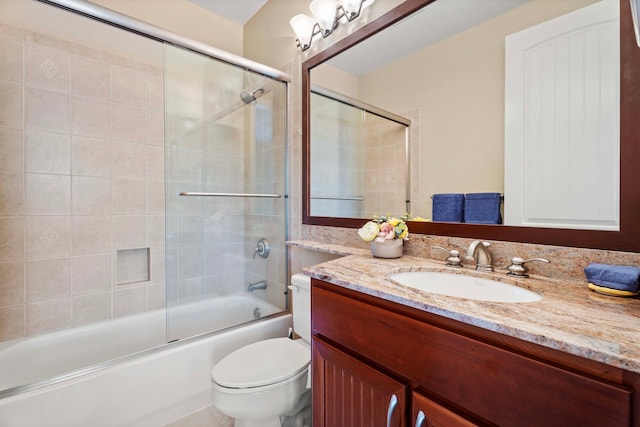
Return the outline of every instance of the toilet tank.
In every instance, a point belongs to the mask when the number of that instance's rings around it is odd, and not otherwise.
[[[311,330],[310,323],[311,319],[310,314],[310,292],[311,278],[303,274],[299,273],[292,276],[291,281],[292,307],[294,331],[306,342],[310,344],[311,334]]]

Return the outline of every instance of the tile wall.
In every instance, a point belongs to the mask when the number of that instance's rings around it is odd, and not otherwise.
[[[62,329],[164,306],[164,98],[162,69],[39,34],[0,24],[0,211],[0,341]],[[149,280],[119,285],[117,277],[127,277],[127,271],[118,271],[117,256],[119,250],[148,248]],[[162,60],[162,48],[159,44],[159,56]]]

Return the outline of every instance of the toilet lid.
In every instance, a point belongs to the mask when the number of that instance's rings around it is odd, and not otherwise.
[[[212,378],[214,382],[224,387],[235,388],[245,388],[258,387],[273,384],[285,380],[298,374],[307,368],[310,362],[310,353],[309,348],[288,338],[277,338],[257,342],[238,349],[221,360],[212,370]]]

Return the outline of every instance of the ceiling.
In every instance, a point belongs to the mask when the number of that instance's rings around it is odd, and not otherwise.
[[[202,7],[218,15],[242,25],[243,25],[269,0],[187,0]]]

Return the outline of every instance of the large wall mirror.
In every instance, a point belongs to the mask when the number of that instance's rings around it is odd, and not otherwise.
[[[410,164],[416,168],[410,175],[411,214],[431,217],[431,196],[437,193],[498,192],[512,201],[507,175],[527,169],[539,172],[540,180],[528,185],[540,194],[553,193],[562,200],[582,192],[579,182],[565,185],[567,179],[581,174],[573,171],[565,177],[557,177],[576,158],[595,157],[581,177],[601,186],[599,191],[590,195],[587,204],[605,213],[593,223],[581,222],[586,209],[571,201],[563,214],[572,221],[557,224],[516,222],[505,215],[505,225],[484,225],[442,222],[412,223],[409,228],[416,233],[640,252],[640,188],[636,188],[634,168],[640,159],[640,119],[640,50],[637,45],[628,0],[619,0],[619,40],[617,25],[614,34],[620,46],[606,50],[601,74],[614,73],[614,90],[602,86],[597,99],[604,99],[615,113],[596,119],[606,125],[584,130],[576,145],[550,156],[546,154],[523,158],[505,145],[510,129],[504,116],[523,114],[520,110],[509,107],[509,83],[505,85],[505,37],[560,19],[555,17],[588,9],[601,3],[595,0],[496,0],[480,7],[472,0],[410,0],[402,3],[391,11],[304,62],[302,68],[303,94],[303,224],[360,227],[366,218],[347,216],[329,211],[315,212],[311,209],[312,181],[314,155],[310,132],[313,126],[312,87],[321,86],[411,119],[413,129]],[[379,46],[373,55],[365,49],[378,34],[395,33],[398,38],[389,42],[395,58],[385,59]],[[607,140],[620,140],[594,155],[581,148],[595,132],[608,132]],[[404,28],[417,14],[422,20],[417,37]],[[575,123],[566,125],[555,123],[556,129],[577,134]],[[566,74],[561,61],[553,64],[559,75]],[[538,129],[536,121],[524,121],[524,127]],[[543,143],[552,140],[552,134],[536,136]],[[439,13],[455,13],[456,18],[446,19]],[[596,32],[604,45],[609,36]],[[587,113],[589,124],[596,121]],[[561,202],[554,201],[548,205],[559,206]],[[502,213],[510,207],[505,201]],[[575,109],[572,103],[567,115]],[[427,50],[430,59],[423,59]]]

